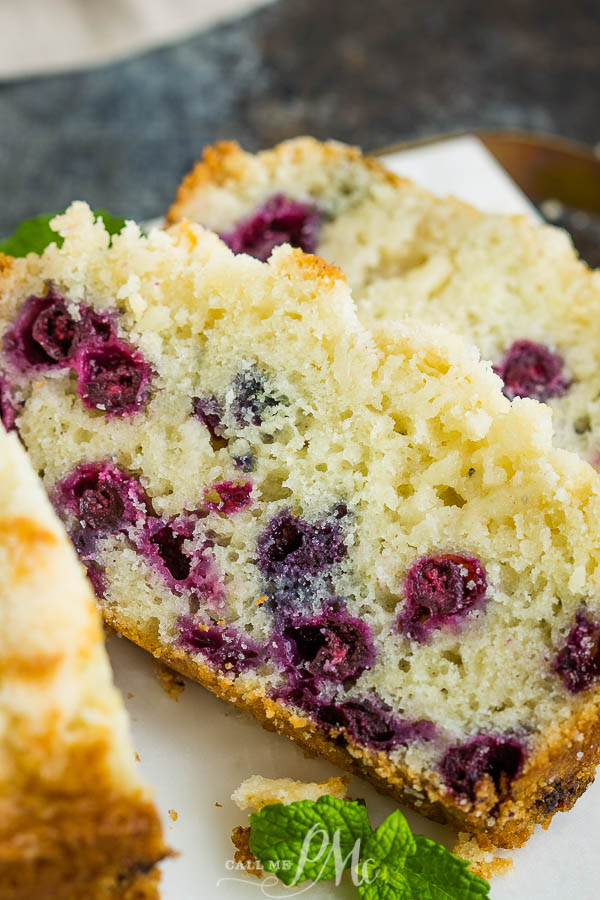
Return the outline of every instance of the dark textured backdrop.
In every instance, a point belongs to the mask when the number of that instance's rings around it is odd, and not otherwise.
[[[236,138],[251,150],[299,133],[338,138],[373,148],[409,138],[480,126],[516,127],[551,132],[593,143],[600,141],[600,0],[408,0],[281,0],[276,5],[173,46],[107,68],[0,85],[0,235],[6,235],[22,217],[64,207],[72,198],[83,198],[118,213],[140,218],[160,214],[170,201],[179,178],[188,169],[205,143],[221,138]]]

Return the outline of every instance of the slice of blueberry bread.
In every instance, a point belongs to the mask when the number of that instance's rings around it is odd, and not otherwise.
[[[579,456],[552,449],[550,410],[529,399],[509,403],[489,366],[479,362],[475,349],[435,328],[407,323],[373,337],[358,323],[346,281],[337,269],[296,249],[278,247],[267,264],[231,252],[216,236],[188,223],[143,237],[132,222],[113,242],[82,203],[55,221],[65,242],[22,260],[5,260],[1,289],[2,370],[12,419],[89,573],[108,623],[170,664],[320,755],[365,774],[416,808],[507,846],[522,842],[538,822],[571,805],[593,776],[599,746],[600,626],[600,478]]]
[[[452,198],[440,199],[384,169],[380,164],[341,144],[300,137],[252,157],[230,142],[207,148],[203,159],[183,182],[168,217],[171,222],[185,216],[219,232],[232,249],[266,259],[274,246],[286,241],[320,255],[341,267],[349,280],[361,319],[369,325],[409,316],[442,325],[474,342],[502,378],[507,397],[533,397],[552,406],[557,444],[600,464],[600,272],[591,273],[577,258],[566,233],[551,227],[536,227],[523,218],[482,214]]]
[[[166,854],[160,824],[150,793],[137,772],[125,711],[114,685],[104,646],[101,622],[87,578],[15,435],[0,429],[0,622],[0,896],[5,900],[125,900],[158,898],[156,862]]]

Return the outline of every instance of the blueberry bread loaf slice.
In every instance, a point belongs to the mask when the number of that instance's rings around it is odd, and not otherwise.
[[[166,854],[158,818],[150,794],[136,770],[126,714],[114,685],[103,643],[102,625],[87,578],[15,435],[0,429],[0,556],[2,561],[0,651],[0,896],[5,900],[126,900],[158,897],[156,863]]]
[[[316,753],[359,772],[423,812],[508,847],[524,841],[535,825],[572,804],[591,779],[598,754],[600,661],[600,478],[575,454],[552,449],[550,409],[529,399],[508,403],[499,380],[468,345],[438,329],[407,323],[373,338],[357,320],[346,281],[336,268],[290,247],[278,248],[267,264],[232,252],[214,235],[188,223],[143,237],[132,222],[112,241],[84,204],[77,204],[55,222],[65,241],[37,256],[5,262],[1,292],[2,367],[16,427],[88,571],[108,623],[174,667]]]
[[[593,273],[577,258],[567,234],[553,227],[536,227],[523,218],[483,214],[451,198],[440,199],[384,169],[380,164],[341,144],[300,137],[252,157],[235,144],[223,143],[207,149],[203,159],[183,182],[168,215],[170,222],[185,216],[217,231],[233,250],[266,259],[274,246],[287,241],[339,265],[349,280],[363,322],[371,326],[407,315],[443,326],[475,343],[503,381],[507,397],[532,397],[553,407],[556,442],[598,465],[600,461],[600,273]]]

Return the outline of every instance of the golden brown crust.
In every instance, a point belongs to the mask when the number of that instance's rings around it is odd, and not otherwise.
[[[260,879],[263,875],[262,869],[257,859],[250,849],[249,841],[250,839],[250,828],[239,826],[233,829],[231,835],[231,840],[236,849],[234,856],[235,862],[241,864],[245,872]]]
[[[245,152],[237,142],[220,142],[204,148],[202,158],[184,178],[178,188],[174,202],[166,214],[166,224],[172,224],[186,217],[186,209],[190,197],[203,187],[208,185],[221,186],[242,181],[247,171],[251,155]],[[322,165],[332,161],[343,160],[359,163],[369,169],[380,180],[396,185],[409,182],[388,170],[375,159],[363,156],[360,149],[333,141],[321,142],[306,136],[283,142],[271,149],[258,154],[258,159],[270,157],[275,165],[282,156],[286,156],[291,160],[299,163],[305,160],[318,159]]]
[[[522,773],[513,783],[509,797],[499,800],[492,786],[483,784],[477,804],[460,803],[435,776],[426,778],[411,769],[393,765],[384,754],[364,749],[345,739],[342,743],[328,736],[309,719],[265,696],[260,689],[244,690],[233,679],[217,674],[205,664],[191,658],[175,646],[161,645],[155,634],[140,632],[120,622],[117,615],[107,610],[108,622],[124,635],[186,676],[198,682],[223,699],[250,712],[269,730],[276,731],[295,741],[311,756],[320,756],[339,766],[366,778],[378,789],[433,820],[449,824],[458,831],[471,834],[485,851],[493,847],[509,849],[520,846],[528,840],[536,825],[548,826],[555,812],[568,810],[594,779],[595,769],[600,761],[600,691],[591,701],[582,701],[572,716],[549,735],[544,746],[529,758]]]
[[[95,797],[88,795],[54,798],[45,794],[27,794],[27,800],[10,819],[10,828],[4,818],[0,831],[0,896],[5,900],[39,900],[42,884],[44,900],[129,900],[158,898],[158,883],[160,876],[154,865],[169,854],[162,840],[160,825],[153,805],[141,793],[138,799],[107,795],[100,790]]]
[[[331,288],[337,282],[342,281],[346,284],[346,277],[338,267],[316,255],[308,254],[296,248],[290,251],[279,264],[279,273],[283,275],[287,273],[294,278],[304,276],[309,280],[318,280],[321,287]]]

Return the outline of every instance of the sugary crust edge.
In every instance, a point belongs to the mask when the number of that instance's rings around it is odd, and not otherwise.
[[[175,200],[167,212],[166,219],[168,225],[186,217],[186,205],[196,191],[207,185],[223,186],[241,181],[247,169],[248,162],[253,156],[242,149],[238,143],[233,141],[222,141],[204,148],[202,158],[183,179],[177,190]],[[323,164],[327,161],[345,159],[351,162],[365,166],[379,179],[394,185],[409,184],[408,180],[396,175],[388,170],[374,159],[363,155],[358,148],[333,141],[320,142],[311,137],[305,136],[282,142],[271,149],[257,153],[258,160],[267,158],[275,165],[283,156],[291,156],[298,161],[314,159]]]
[[[217,696],[251,713],[269,730],[278,732],[299,744],[308,755],[323,757],[335,765],[368,779],[376,788],[431,819],[450,825],[459,832],[473,837],[484,850],[519,847],[527,841],[537,824],[548,827],[554,813],[569,809],[594,779],[596,766],[600,761],[600,690],[590,699],[580,701],[572,715],[549,734],[544,745],[527,760],[524,770],[512,785],[510,796],[499,803],[492,785],[484,781],[477,803],[459,803],[436,777],[425,778],[414,770],[393,765],[384,754],[364,749],[344,739],[344,747],[333,737],[329,737],[310,720],[292,709],[267,697],[261,689],[248,689],[234,680],[214,672],[205,664],[186,656],[183,650],[175,646],[162,644],[155,634],[140,631],[120,620],[118,614],[109,609],[104,612],[110,626],[184,675],[201,684]]]

